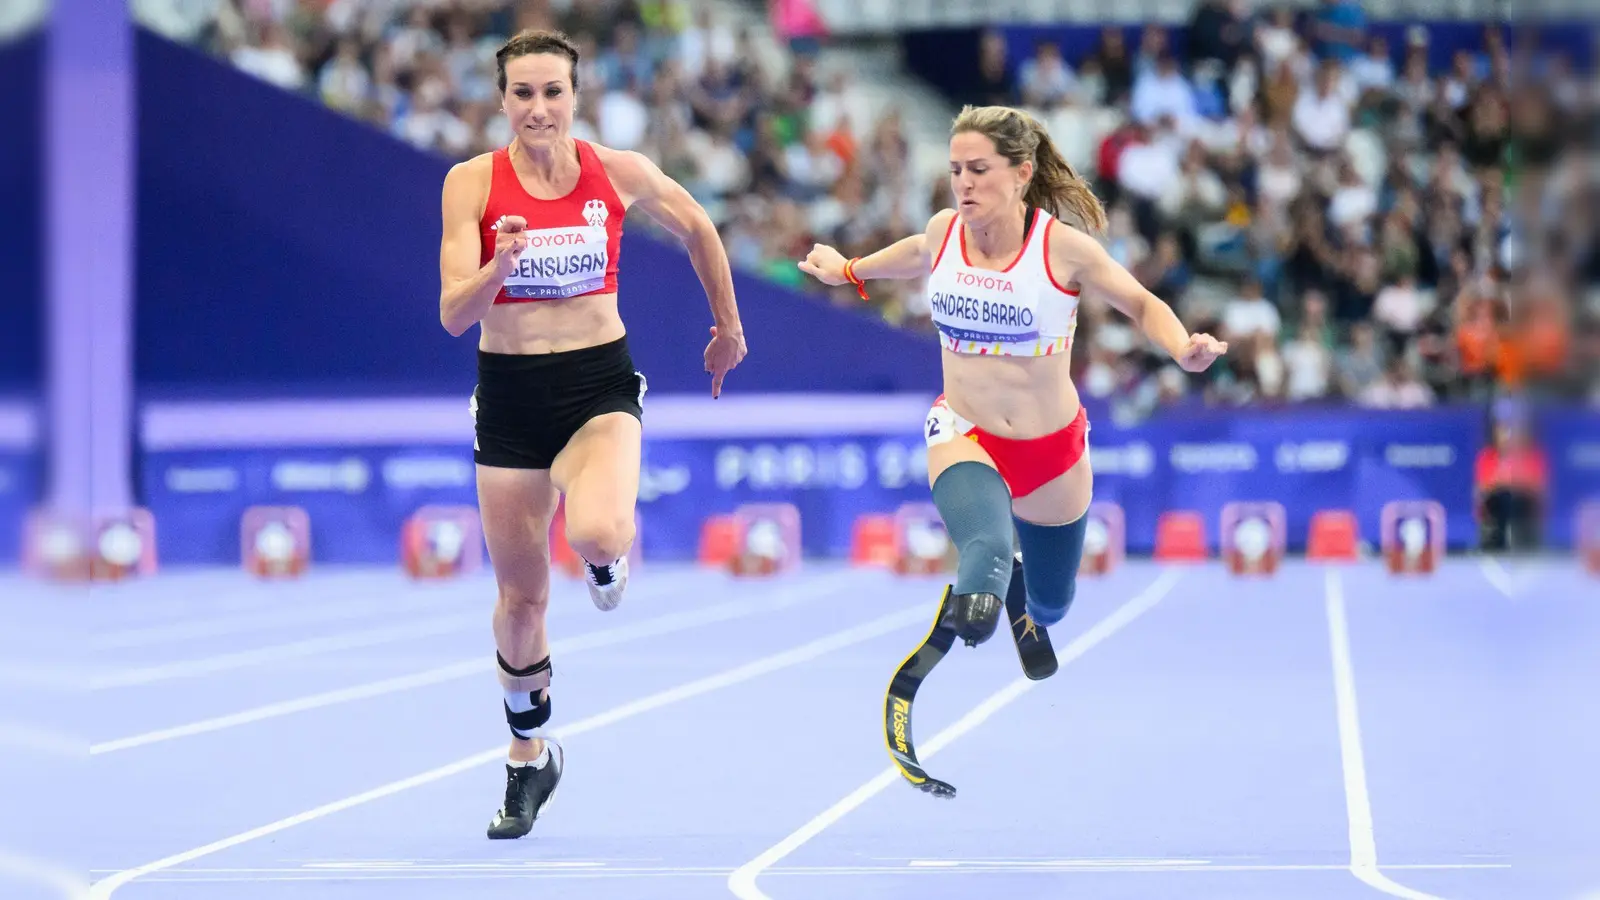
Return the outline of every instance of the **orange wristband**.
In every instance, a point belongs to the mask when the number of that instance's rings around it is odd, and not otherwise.
[[[870,299],[864,287],[864,281],[857,277],[854,272],[854,265],[860,258],[849,259],[844,266],[844,275],[849,282],[856,287],[859,297],[864,301]]]

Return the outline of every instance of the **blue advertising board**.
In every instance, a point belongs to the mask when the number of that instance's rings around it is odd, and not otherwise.
[[[1150,552],[1160,513],[1178,508],[1201,512],[1214,550],[1221,509],[1229,501],[1276,501],[1285,505],[1290,548],[1303,549],[1310,519],[1319,509],[1353,509],[1366,539],[1376,542],[1382,507],[1392,500],[1431,499],[1444,505],[1451,549],[1472,548],[1479,535],[1472,504],[1474,462],[1487,437],[1486,417],[1480,408],[1397,413],[1331,409],[1318,411],[1198,413],[1117,428],[1105,417],[1089,433],[1097,499],[1114,501],[1125,509],[1129,552]],[[384,562],[396,559],[400,523],[422,503],[476,503],[470,441],[329,446],[198,448],[146,451],[141,474],[143,493],[161,528],[164,558],[171,562],[221,562],[238,559],[238,518],[250,504],[300,504],[312,514],[314,559],[335,562]],[[644,558],[693,559],[705,517],[755,502],[790,502],[801,511],[805,554],[838,558],[848,552],[852,524],[861,514],[892,513],[901,503],[927,501],[926,453],[916,417],[878,427],[820,431],[646,437],[639,507]],[[1542,440],[1551,463],[1553,487],[1547,539],[1555,546],[1570,546],[1573,516],[1581,499],[1600,496],[1600,440],[1594,411],[1575,410],[1541,419]]]

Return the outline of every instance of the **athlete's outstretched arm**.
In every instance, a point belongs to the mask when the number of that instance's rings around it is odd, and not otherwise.
[[[666,175],[647,157],[636,151],[603,150],[607,171],[618,190],[634,199],[632,203],[680,240],[686,249],[707,295],[713,317],[712,338],[705,351],[706,370],[712,374],[712,394],[719,396],[724,375],[743,359],[747,351],[742,324],[736,302],[730,264],[716,227],[701,205],[678,183]]]
[[[925,235],[915,234],[902,239],[884,248],[857,260],[852,270],[859,280],[911,278],[928,270]],[[840,285],[848,283],[845,267],[848,260],[831,245],[815,244],[806,258],[797,264],[800,269],[825,284]]]
[[[486,264],[480,265],[478,222],[481,214],[480,205],[487,187],[481,165],[470,161],[454,165],[446,176],[442,193],[443,226],[440,257],[441,277],[440,322],[451,335],[459,337],[486,315],[507,276],[515,265],[519,254],[526,247],[525,222],[521,217],[511,217],[503,223],[496,240],[496,255]]]
[[[1113,259],[1101,244],[1081,231],[1053,220],[1049,223],[1049,264],[1053,273],[1072,273],[1072,279],[1104,296],[1110,304],[1137,323],[1147,337],[1163,349],[1186,370],[1196,372],[1205,370],[1217,358],[1227,351],[1227,344],[1205,333],[1190,334],[1168,304],[1145,288],[1127,269]]]
[[[927,273],[931,264],[929,233],[946,231],[953,212],[947,210],[936,214],[930,221],[927,231],[909,236],[856,261],[850,272],[862,281],[877,279],[911,279]],[[830,245],[815,244],[808,256],[797,264],[800,269],[825,284],[838,285],[850,283],[844,268],[848,260]]]

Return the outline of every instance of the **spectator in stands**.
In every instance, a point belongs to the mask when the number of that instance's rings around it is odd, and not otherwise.
[[[1277,308],[1263,296],[1261,283],[1253,277],[1244,279],[1236,296],[1226,303],[1223,311],[1224,339],[1231,345],[1236,341],[1243,346],[1248,346],[1250,341],[1258,335],[1264,335],[1275,341],[1282,327],[1281,317]]]
[[[1406,358],[1398,356],[1391,359],[1382,376],[1369,384],[1356,397],[1358,404],[1365,407],[1383,409],[1416,409],[1433,405],[1435,399],[1430,388],[1416,376],[1414,369]]]
[[[997,30],[987,29],[980,35],[979,50],[975,74],[965,82],[964,92],[954,99],[959,103],[974,106],[1005,105],[1015,102],[1017,98],[1016,84],[1009,66],[1008,49],[1005,36]]]
[[[1107,249],[1112,258],[1121,265],[1131,270],[1143,263],[1150,253],[1150,243],[1135,231],[1132,218],[1126,206],[1120,204],[1110,208],[1108,212]]]
[[[1269,70],[1261,89],[1261,100],[1263,119],[1272,130],[1289,129],[1293,123],[1293,117],[1301,90],[1299,77],[1295,74],[1293,60],[1285,58]]]
[[[347,113],[359,115],[372,91],[372,79],[361,61],[361,46],[356,40],[346,37],[339,41],[335,57],[323,66],[318,76],[318,89],[321,100],[330,107]]]
[[[477,135],[446,106],[449,89],[443,78],[429,75],[423,79],[415,91],[412,105],[395,120],[393,131],[395,136],[422,149],[438,149],[453,156],[465,154],[477,145]]]
[[[1286,344],[1283,351],[1283,359],[1286,372],[1285,397],[1291,402],[1319,399],[1328,395],[1332,381],[1332,357],[1322,338],[1319,328],[1310,321],[1301,325],[1294,340]]]
[[[1541,525],[1549,487],[1548,465],[1543,452],[1531,439],[1522,423],[1513,419],[1505,419],[1492,425],[1493,442],[1480,451],[1474,467],[1474,503],[1480,527],[1480,546],[1486,550],[1533,550],[1541,545]]]
[[[1331,59],[1325,59],[1318,65],[1313,90],[1299,92],[1292,108],[1292,121],[1296,133],[1308,150],[1315,155],[1333,154],[1342,147],[1351,127],[1350,102],[1337,88],[1341,70],[1338,63]]]
[[[1417,290],[1414,277],[1406,273],[1398,282],[1387,285],[1379,291],[1373,307],[1373,319],[1383,330],[1389,352],[1393,354],[1400,354],[1413,343],[1427,311]]]
[[[1196,64],[1206,61],[1215,61],[1224,69],[1231,69],[1240,57],[1253,43],[1252,25],[1244,0],[1202,0],[1197,5],[1190,24],[1188,43],[1189,61]]]
[[[1335,363],[1337,380],[1340,392],[1345,398],[1352,399],[1360,397],[1383,376],[1384,368],[1373,327],[1367,322],[1357,322],[1350,330],[1351,340],[1349,345],[1341,349]]]
[[[1366,19],[1359,0],[1325,0],[1315,13],[1312,27],[1315,51],[1320,58],[1348,62],[1359,53],[1366,40]]]
[[[1169,53],[1163,53],[1157,59],[1153,69],[1136,75],[1131,103],[1131,112],[1134,119],[1141,124],[1152,125],[1164,119],[1170,119],[1178,133],[1188,135],[1195,125],[1197,113],[1193,87],[1179,69],[1176,58]]]
[[[1023,62],[1018,72],[1018,87],[1023,104],[1048,110],[1066,101],[1075,88],[1074,73],[1062,58],[1059,46],[1053,42],[1041,42],[1036,49],[1034,57]]]
[[[291,45],[286,29],[278,22],[269,21],[259,27],[259,38],[255,41],[243,44],[232,52],[232,61],[237,67],[265,81],[286,89],[298,89],[306,83],[306,74],[298,56]]]
[[[1135,277],[1148,289],[1169,304],[1179,307],[1191,277],[1191,271],[1181,251],[1177,237],[1171,231],[1163,231],[1158,238],[1153,253],[1133,270]]]
[[[1112,25],[1102,30],[1098,46],[1088,59],[1095,65],[1105,82],[1104,102],[1117,107],[1124,104],[1132,88],[1134,74],[1133,63],[1128,54],[1124,33],[1121,27]]]
[[[1349,75],[1358,91],[1364,94],[1371,92],[1380,94],[1389,90],[1395,85],[1396,74],[1387,40],[1381,35],[1374,35],[1370,40],[1367,54],[1350,60]]]
[[[1170,55],[1172,51],[1166,29],[1158,24],[1153,23],[1145,25],[1140,34],[1140,47],[1132,62],[1132,75],[1135,79],[1156,69],[1162,56]]]
[[[1269,9],[1253,29],[1254,46],[1259,57],[1262,72],[1276,72],[1282,64],[1289,61],[1298,51],[1303,42],[1294,29],[1292,9],[1284,5],[1278,5]]]

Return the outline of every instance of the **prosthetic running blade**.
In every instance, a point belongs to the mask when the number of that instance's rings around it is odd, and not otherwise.
[[[1058,670],[1058,661],[1046,628],[1033,622],[1026,612],[1026,589],[1021,561],[1017,558],[1014,562],[1013,572],[1005,600],[1008,621],[1023,671],[1028,678],[1036,681],[1048,678]]]
[[[891,757],[905,779],[918,788],[937,797],[952,798],[956,795],[955,786],[930,776],[918,762],[912,734],[912,712],[916,693],[927,676],[949,651],[956,637],[956,631],[947,621],[953,590],[947,584],[930,631],[923,641],[899,666],[890,682],[885,705],[885,739]]]

